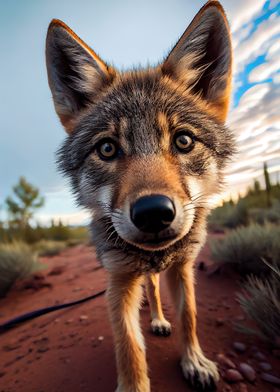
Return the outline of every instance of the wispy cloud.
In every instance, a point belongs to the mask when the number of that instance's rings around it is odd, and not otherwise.
[[[261,9],[243,25],[239,25],[238,29],[234,30],[234,55],[235,59],[234,76],[234,92],[235,100],[227,122],[236,135],[238,153],[227,171],[227,178],[229,186],[222,197],[228,197],[244,191],[253,180],[262,176],[263,163],[268,161],[269,171],[273,174],[279,172],[280,168],[280,76],[279,72],[280,68],[280,29],[279,6],[273,1],[269,3],[262,2]]]

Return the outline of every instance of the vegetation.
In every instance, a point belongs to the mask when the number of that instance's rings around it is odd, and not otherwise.
[[[269,271],[269,269],[262,261],[263,258],[273,265],[278,265],[280,269],[280,227],[278,226],[268,225],[262,226],[255,224],[245,227],[241,227],[234,230],[227,235],[222,239],[214,240],[210,243],[213,260],[221,264],[229,264],[242,275],[252,273],[256,275],[260,275]]]
[[[213,260],[218,263],[229,265],[243,276],[246,276],[242,292],[238,294],[238,301],[250,319],[254,321],[256,329],[243,325],[237,324],[239,330],[245,333],[258,335],[272,344],[279,338],[280,322],[280,187],[279,183],[272,185],[266,163],[264,164],[263,173],[265,189],[262,189],[259,181],[255,180],[253,185],[244,197],[240,197],[236,203],[231,200],[214,210],[211,215],[209,221],[210,229],[227,231],[223,239],[215,240],[210,244]]]
[[[40,195],[38,189],[31,184],[27,182],[24,177],[20,177],[19,181],[13,188],[14,197],[10,196],[6,198],[6,204],[8,212],[10,217],[9,221],[9,225],[13,227],[22,229],[26,228],[29,224],[30,219],[33,217],[35,211],[44,205],[44,199]]]
[[[32,249],[37,252],[38,255],[42,257],[44,256],[44,257],[48,256],[48,257],[57,255],[58,254],[68,246],[67,242],[50,240],[41,240],[32,245]]]
[[[20,242],[13,242],[8,244],[0,244],[0,297],[5,295],[5,294],[12,286],[16,281],[25,277],[33,273],[33,272],[43,268],[43,265],[38,262],[37,256],[30,246],[24,243]]]
[[[0,222],[0,296],[3,296],[12,286],[14,282],[27,276],[42,267],[38,260],[38,256],[52,256],[57,254],[67,247],[76,245],[79,243],[87,241],[88,236],[86,227],[73,227],[65,226],[60,220],[56,223],[52,221],[50,227],[43,227],[38,224],[35,226],[30,223],[34,220],[35,212],[44,205],[44,200],[40,193],[39,189],[31,184],[22,176],[13,188],[13,194],[5,199],[5,204],[8,218],[6,222]]]
[[[266,223],[280,224],[280,185],[279,183],[272,185],[267,168],[267,164],[264,164],[264,177],[265,189],[261,189],[259,181],[255,180],[253,186],[249,188],[247,194],[243,197],[239,197],[238,201],[235,203],[231,200],[223,203],[223,205],[213,210],[209,218],[209,229],[215,231],[219,230],[232,229],[242,226],[247,226],[253,223],[257,223],[263,225]]]
[[[266,279],[261,279],[251,275],[243,287],[243,292],[238,295],[238,299],[241,306],[249,317],[255,322],[258,329],[249,328],[242,325],[238,325],[238,329],[243,332],[250,334],[254,334],[259,336],[271,343],[273,345],[279,337],[280,325],[280,270],[276,268],[272,268],[271,275]]]

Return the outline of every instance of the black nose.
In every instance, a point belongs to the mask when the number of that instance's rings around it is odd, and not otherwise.
[[[152,195],[146,196],[140,198],[135,202],[131,208],[131,219],[135,226],[140,230],[144,232],[157,233],[170,226],[175,217],[175,207],[172,201],[168,197],[161,195]]]

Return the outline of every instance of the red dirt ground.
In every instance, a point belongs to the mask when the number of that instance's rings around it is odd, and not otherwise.
[[[82,305],[43,316],[18,327],[0,336],[0,392],[113,392],[116,387],[116,372],[114,360],[112,335],[106,311],[105,297],[103,296]],[[279,362],[258,339],[237,333],[233,328],[233,322],[245,318],[235,299],[239,287],[235,277],[228,273],[208,276],[207,272],[198,270],[197,277],[198,331],[201,344],[208,357],[215,360],[218,353],[224,353],[236,363],[245,362],[250,363],[257,372],[257,379],[254,384],[244,382],[230,385],[221,380],[217,391],[251,391],[270,392],[277,391],[276,387],[260,380],[258,362],[252,354],[255,346],[272,366],[270,373],[276,375]],[[81,298],[92,294],[106,287],[106,274],[95,259],[93,249],[84,245],[66,250],[58,256],[41,259],[49,266],[43,273],[45,282],[49,283],[51,287],[44,287],[38,290],[15,287],[6,298],[0,300],[0,323],[15,316],[35,309]],[[141,311],[142,324],[147,346],[147,355],[150,371],[152,392],[185,392],[190,390],[181,373],[179,366],[178,328],[163,277],[162,282],[162,298],[166,318],[171,321],[173,328],[171,337],[158,337],[151,334],[149,326],[149,308],[145,304]],[[248,348],[244,354],[236,354],[231,350],[234,341],[244,342]],[[198,257],[198,262],[202,260],[209,266],[209,249],[207,245]],[[56,275],[49,275],[50,270],[58,266],[63,268]],[[217,319],[223,319],[222,326],[217,326]]]

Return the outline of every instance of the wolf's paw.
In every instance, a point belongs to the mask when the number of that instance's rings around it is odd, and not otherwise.
[[[167,320],[163,319],[153,319],[151,323],[151,328],[153,333],[158,336],[169,336],[171,333],[171,325]]]
[[[196,351],[192,351],[190,350],[187,355],[184,356],[181,362],[181,366],[185,377],[190,385],[196,392],[209,391],[216,391],[216,383],[219,379],[219,373],[217,367],[215,363],[207,359],[200,350]]]

